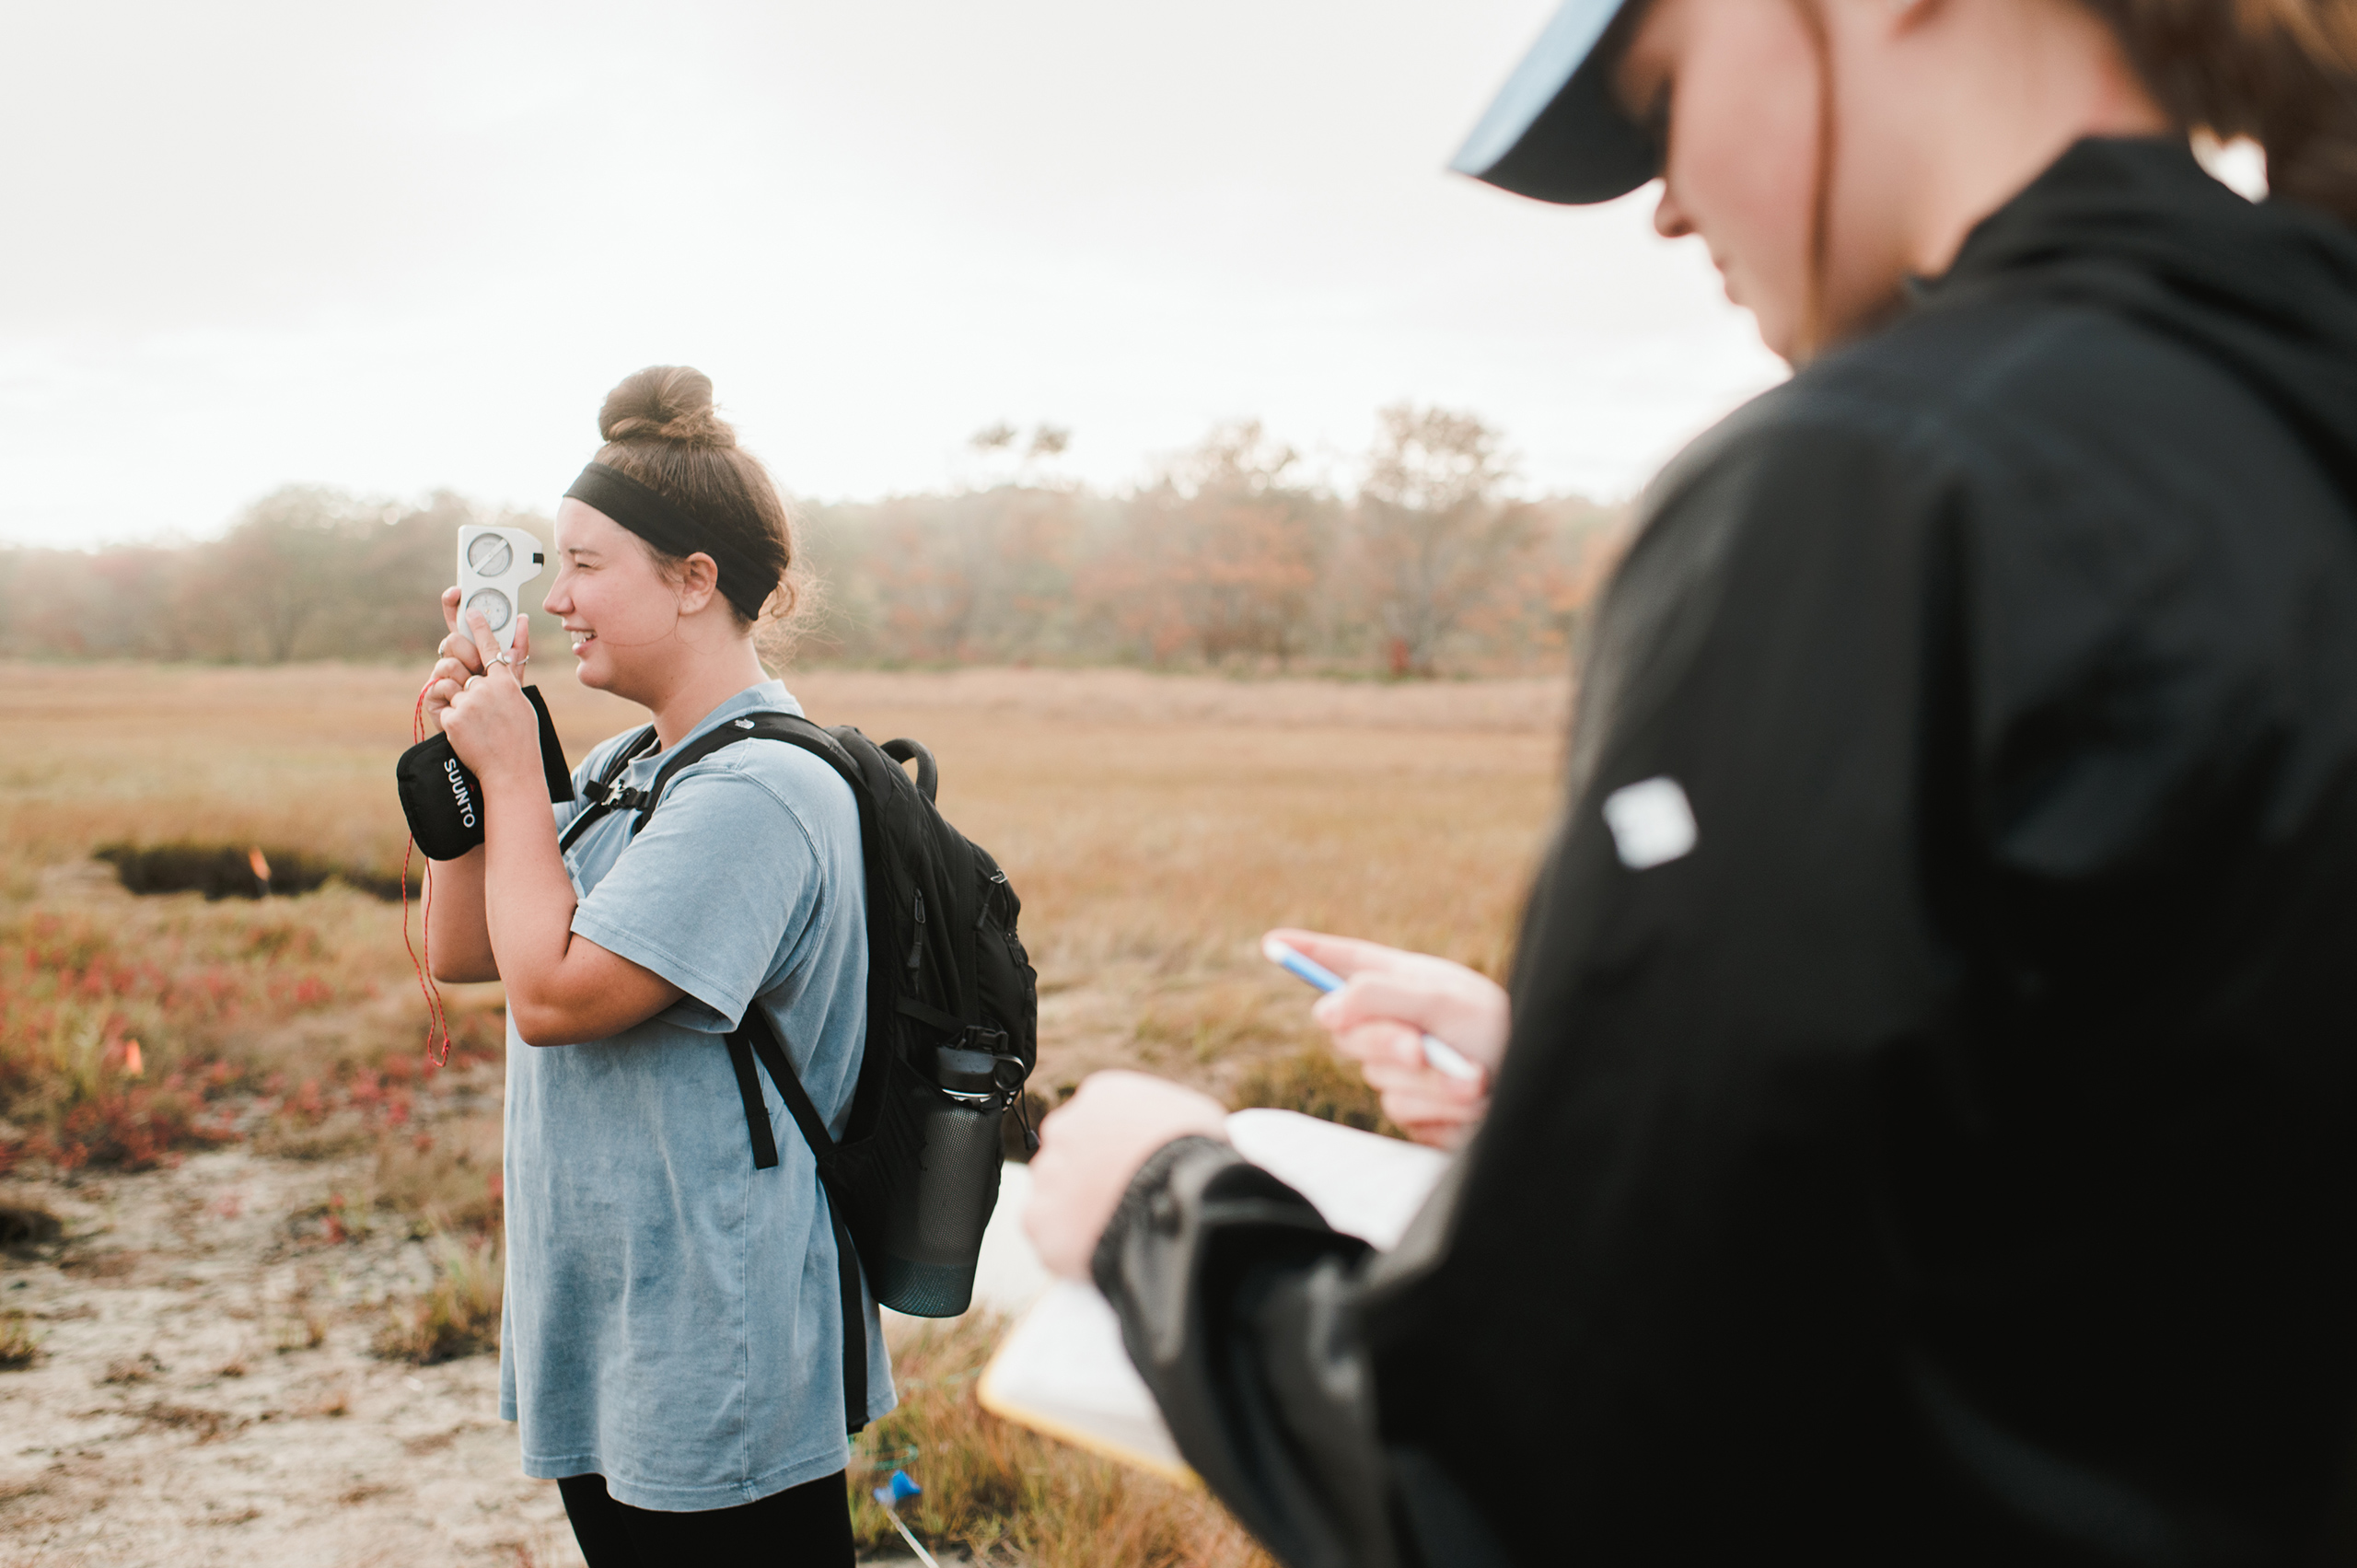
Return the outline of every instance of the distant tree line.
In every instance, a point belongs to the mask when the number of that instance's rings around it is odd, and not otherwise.
[[[1624,514],[1576,497],[1512,500],[1498,432],[1472,415],[1403,405],[1385,410],[1356,494],[1340,495],[1304,481],[1298,456],[1250,420],[1222,424],[1132,493],[1106,495],[1050,476],[1068,433],[1043,424],[1025,442],[1011,425],[993,425],[973,438],[986,474],[953,492],[798,508],[804,556],[816,581],[798,627],[801,661],[912,666],[1023,663],[1376,672],[1398,677],[1555,668],[1620,544]],[[99,550],[0,549],[0,656],[40,658],[139,658],[257,663],[424,657],[437,639],[434,598],[450,580],[457,529],[469,522],[497,522],[551,533],[545,518],[487,512],[447,492],[419,505],[389,505],[319,488],[285,488],[253,505],[217,540]]]

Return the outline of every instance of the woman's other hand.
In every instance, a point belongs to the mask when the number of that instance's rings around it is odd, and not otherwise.
[[[1311,1016],[1330,1032],[1337,1051],[1360,1063],[1366,1081],[1378,1091],[1386,1116],[1418,1141],[1446,1149],[1460,1145],[1487,1111],[1491,1083],[1504,1056],[1510,1026],[1510,1005],[1504,988],[1477,971],[1451,961],[1356,939],[1281,928],[1267,935],[1346,979],[1344,987],[1320,999]],[[1467,1081],[1443,1074],[1425,1062],[1421,1037],[1429,1031],[1482,1069],[1480,1078]]]
[[[499,646],[481,611],[466,616],[467,632],[445,640],[445,650],[464,634],[470,641],[471,670],[445,699],[438,713],[439,726],[460,761],[489,788],[493,778],[508,772],[527,772],[536,781],[542,777],[538,719],[514,672],[528,658],[528,621],[519,619],[513,649],[514,665],[502,661]],[[447,652],[443,663],[469,663],[465,655]]]
[[[1155,1152],[1174,1140],[1192,1134],[1224,1139],[1226,1108],[1207,1096],[1145,1074],[1108,1070],[1088,1076],[1072,1098],[1042,1122],[1039,1148],[1030,1162],[1031,1195],[1022,1223],[1046,1267],[1060,1276],[1086,1280],[1099,1237],[1136,1172]]]
[[[485,673],[482,654],[471,633],[459,627],[460,591],[456,585],[444,590],[440,603],[446,624],[446,636],[436,648],[437,657],[425,689],[423,712],[426,723],[435,733],[442,731],[444,713],[469,678]],[[519,626],[519,638],[525,633]]]

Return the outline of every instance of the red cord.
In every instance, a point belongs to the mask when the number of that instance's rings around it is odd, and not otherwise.
[[[406,845],[401,877],[401,912],[403,938],[429,1010],[425,1054],[430,1067],[446,1066],[451,1044],[446,1010],[438,991],[430,975],[430,939],[431,882],[430,866],[421,871],[421,902],[424,955],[422,960],[418,947],[411,942],[407,913],[407,878],[410,862],[415,848],[413,834]],[[423,705],[430,682],[421,690],[413,712],[412,742],[422,742],[424,738]],[[440,1053],[437,1059],[435,1049],[437,1030],[440,1037]]]

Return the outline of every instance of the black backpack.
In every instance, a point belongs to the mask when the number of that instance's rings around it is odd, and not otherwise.
[[[685,767],[740,740],[770,739],[795,746],[825,761],[850,784],[858,807],[866,888],[868,979],[866,1045],[843,1138],[830,1138],[758,1003],[727,1039],[758,1169],[779,1162],[754,1063],[766,1067],[814,1154],[835,1222],[843,1297],[846,1419],[853,1433],[865,1425],[866,1358],[861,1267],[878,1303],[913,1316],[953,1317],[968,1307],[982,1231],[997,1201],[1004,1115],[1021,1111],[1023,1086],[1036,1061],[1037,977],[1016,933],[1021,903],[992,855],[962,836],[935,807],[938,769],[929,750],[907,738],[878,745],[849,725],[827,729],[799,716],[762,711],[731,719],[679,749],[644,792],[613,782],[656,742],[652,726],[618,748],[560,843],[568,850],[590,823],[610,811],[636,811],[633,833],[644,830],[673,777]],[[1037,1141],[1026,1121],[1020,1125],[1027,1152]]]

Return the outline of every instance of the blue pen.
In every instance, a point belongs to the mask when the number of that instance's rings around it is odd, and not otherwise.
[[[1319,991],[1330,993],[1345,984],[1341,977],[1273,937],[1263,939],[1262,949],[1266,958]],[[1448,1044],[1428,1032],[1422,1034],[1422,1049],[1426,1063],[1443,1074],[1464,1081],[1478,1081],[1482,1075],[1481,1068]]]

